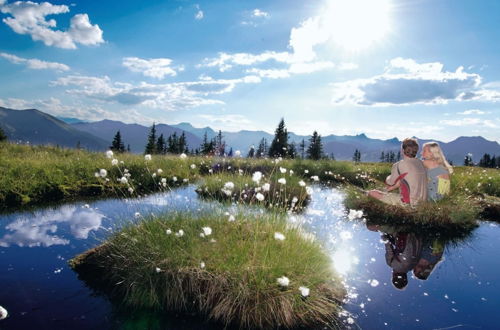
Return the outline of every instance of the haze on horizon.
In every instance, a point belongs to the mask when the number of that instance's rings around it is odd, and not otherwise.
[[[0,106],[17,109],[35,108],[60,117],[71,117],[91,121],[106,119],[149,125],[153,122],[171,124],[189,121],[193,126],[234,131],[245,129],[272,132],[282,116],[291,132],[310,135],[315,130],[324,135],[353,135],[365,133],[372,139],[413,136],[449,141],[459,136],[480,136],[500,142],[500,57],[500,1],[490,0],[477,2],[465,1],[328,0],[307,2],[297,0],[255,1],[108,1],[101,3],[86,1],[58,1],[40,2],[0,0],[0,68],[3,78],[0,82]]]

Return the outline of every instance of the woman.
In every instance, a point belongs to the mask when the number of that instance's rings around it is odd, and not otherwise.
[[[437,201],[450,193],[450,177],[453,172],[453,169],[446,159],[438,143],[434,142],[428,142],[423,145],[422,158],[423,156],[423,163],[427,170],[428,183],[427,190],[428,199],[432,201]]]

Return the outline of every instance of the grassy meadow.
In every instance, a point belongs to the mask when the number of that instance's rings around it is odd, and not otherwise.
[[[266,328],[306,326],[316,324],[323,324],[330,327],[338,323],[336,318],[346,291],[338,276],[332,269],[330,258],[317,241],[297,227],[290,227],[281,213],[250,214],[235,214],[230,217],[220,214],[200,214],[172,213],[167,215],[146,219],[137,224],[130,224],[114,234],[102,245],[73,259],[70,264],[90,286],[105,286],[113,295],[121,297],[126,305],[137,308],[151,308],[161,310],[197,312],[217,322],[242,328]]]

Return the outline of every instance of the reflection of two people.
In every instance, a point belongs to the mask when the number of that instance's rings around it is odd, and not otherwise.
[[[421,280],[427,280],[430,275],[437,265],[442,259],[444,249],[442,244],[437,240],[425,239],[413,233],[381,230],[385,233],[381,236],[385,243],[385,256],[387,265],[392,268],[392,284],[398,289],[404,289],[408,283],[407,273],[412,270],[415,277]],[[379,230],[378,226],[367,226],[371,230]]]

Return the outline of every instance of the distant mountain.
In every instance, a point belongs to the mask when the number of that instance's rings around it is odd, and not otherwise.
[[[50,115],[35,109],[17,110],[0,107],[0,125],[11,141],[34,144],[48,144],[74,148],[79,143],[82,148],[93,150],[105,150],[107,147],[107,142],[95,136],[76,129],[70,125]]]
[[[207,133],[207,138],[210,139],[214,137],[218,133],[213,130],[213,129],[209,127],[201,128],[197,128],[193,127],[190,123],[182,122],[182,123],[170,125],[169,126],[180,129],[187,132],[191,133],[201,139],[203,139],[205,132]]]
[[[85,123],[88,122],[77,118],[65,117],[55,117],[62,121],[68,124],[81,123]]]
[[[120,131],[122,139],[126,146],[130,143],[131,151],[137,153],[141,153],[144,151],[148,135],[150,131],[150,127],[143,126],[138,124],[126,124],[120,121],[102,120],[102,121],[87,123],[79,123],[71,124],[74,128],[96,136],[106,141],[110,145],[117,131]],[[157,135],[163,134],[166,140],[171,133],[172,135],[175,131],[179,137],[184,130],[163,124],[156,125]],[[202,140],[195,135],[189,132],[185,132],[188,147],[194,149],[199,147]]]
[[[484,138],[479,136],[473,137],[460,137],[450,142],[443,145],[443,150],[447,158],[452,160],[455,164],[460,165],[463,163],[464,158],[467,153],[471,153],[473,161],[477,163],[486,152],[492,155],[500,156],[500,145],[495,141],[489,141]]]

